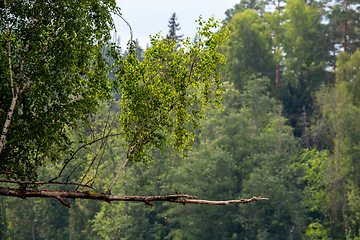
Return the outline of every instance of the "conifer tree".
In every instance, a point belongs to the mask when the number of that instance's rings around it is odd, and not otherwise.
[[[342,0],[337,2],[334,6],[330,6],[326,14],[329,22],[328,26],[329,28],[329,36],[332,46],[332,59],[330,63],[334,70],[336,69],[335,63],[337,54],[341,51],[347,52],[353,54],[360,46],[360,41],[359,22],[360,12],[357,8],[360,2],[359,0]]]
[[[180,24],[181,23],[177,23],[177,17],[175,12],[174,12],[171,17],[169,21],[169,26],[168,24],[169,29],[169,32],[166,38],[172,40],[179,40],[184,36],[182,35],[177,35],[177,33],[175,33],[181,29]]]

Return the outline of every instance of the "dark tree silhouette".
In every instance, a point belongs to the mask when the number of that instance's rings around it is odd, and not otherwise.
[[[167,39],[175,40],[179,40],[184,36],[182,35],[178,35],[175,33],[181,29],[181,27],[179,27],[180,23],[177,23],[177,17],[175,12],[174,12],[171,17],[169,21],[169,26],[168,24],[169,29],[169,33],[167,35]]]

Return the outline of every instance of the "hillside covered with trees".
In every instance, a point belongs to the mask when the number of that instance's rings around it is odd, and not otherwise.
[[[108,202],[83,199],[66,199],[72,208],[65,208],[57,199],[0,197],[0,239],[308,239],[360,239],[360,14],[358,1],[343,0],[334,2],[297,0],[275,1],[243,0],[227,12],[221,23],[199,20],[201,27],[195,39],[187,39],[177,33],[182,24],[174,12],[169,21],[169,33],[164,37],[156,35],[148,49],[142,49],[133,41],[127,50],[119,50],[115,43],[94,47],[89,41],[109,43],[110,37],[103,32],[111,29],[109,9],[116,12],[114,5],[109,6],[85,4],[74,22],[47,19],[50,23],[42,31],[49,35],[38,35],[40,43],[46,38],[54,39],[53,45],[28,46],[28,50],[9,37],[10,27],[2,24],[0,39],[1,50],[0,67],[0,117],[3,130],[12,100],[24,89],[24,95],[17,104],[20,108],[13,117],[14,122],[0,156],[1,187],[44,189],[57,190],[59,185],[36,185],[33,181],[45,181],[54,176],[58,182],[75,182],[83,185],[67,185],[62,189],[72,191],[88,187],[96,188],[96,192],[128,196],[159,196],[173,194],[187,194],[210,200],[248,199],[254,196],[261,196],[270,200],[219,206],[155,202],[152,207],[140,202]],[[30,77],[29,84],[10,86],[9,56],[10,42],[14,45],[14,72],[26,70]],[[34,51],[29,58],[37,64],[21,66],[23,59],[15,58],[27,51]],[[70,45],[57,35],[57,30],[74,39]],[[17,20],[12,24],[30,35],[32,29],[21,29],[22,22]],[[77,27],[76,23],[82,19],[88,21],[88,26]],[[88,19],[82,13],[90,10],[94,14]],[[60,79],[56,84],[50,85],[50,78]],[[2,12],[2,20],[11,17]],[[58,89],[56,94],[51,94],[52,87]],[[57,54],[48,54],[48,49],[54,50]],[[73,50],[80,58],[70,55]],[[116,183],[108,187],[115,178]]]

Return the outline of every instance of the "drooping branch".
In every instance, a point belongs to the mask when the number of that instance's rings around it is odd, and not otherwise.
[[[128,148],[127,157],[125,161],[115,177],[112,181],[106,193],[106,194],[110,195],[111,194],[111,190],[114,184],[124,169],[127,165],[129,161],[131,156],[143,142],[145,140],[146,140],[149,135],[154,132],[156,128],[155,126],[159,125],[162,119],[170,113],[170,112],[174,107],[178,101],[178,99],[176,99],[172,104],[171,106],[164,115],[159,117],[159,119],[152,129],[142,138],[141,139],[141,135],[136,141],[136,143]],[[142,124],[144,125],[140,128],[139,132],[141,131],[145,124]]]
[[[130,37],[131,35],[130,42],[134,41],[133,40],[133,32],[131,26],[125,19],[122,15],[116,12],[112,11],[110,12],[120,17],[128,26],[130,30]]]
[[[97,158],[97,157],[102,150],[104,150],[105,145],[104,147],[104,145],[107,143],[104,144],[103,140],[101,143],[101,145],[99,151],[97,152],[91,161],[91,162],[87,169],[83,175],[82,179],[81,179],[80,183],[82,183],[86,177],[94,163]],[[68,176],[67,181],[69,178]],[[105,140],[106,142],[106,139]],[[104,151],[103,152],[104,154]],[[101,162],[101,159],[100,160]]]
[[[116,136],[123,135],[123,133],[119,133],[117,134],[107,134],[107,135],[94,140],[88,143],[84,144],[77,149],[77,150],[73,152],[69,158],[69,159],[66,160],[56,179],[62,176],[63,171],[64,171],[67,165],[75,156],[80,150],[95,143],[104,139],[110,137]]]
[[[117,174],[112,181],[107,190],[106,194],[110,195],[111,194],[111,190],[114,184],[124,169],[127,165],[130,159],[130,157],[127,157],[127,158],[120,169]]]
[[[142,202],[146,205],[153,206],[153,202],[159,202],[157,201],[179,203],[184,204],[194,204],[217,205],[228,205],[232,203],[248,203],[256,201],[265,200],[270,200],[267,198],[257,197],[253,197],[249,199],[244,199],[221,201],[217,201],[201,200],[195,196],[183,194],[174,195],[154,196],[129,196],[107,195],[103,193],[97,193],[86,191],[81,192],[79,191],[71,191],[37,190],[24,190],[9,188],[0,187],[0,195],[7,196],[18,197],[23,199],[35,197],[42,198],[54,198],[60,201],[65,206],[71,208],[70,204],[64,200],[65,198],[98,200],[105,201],[109,203],[113,201],[123,201]]]

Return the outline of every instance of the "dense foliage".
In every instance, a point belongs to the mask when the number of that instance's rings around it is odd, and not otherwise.
[[[217,24],[200,21],[204,26],[195,40],[177,38],[178,25],[174,14],[169,25],[171,38],[162,39],[158,34],[152,40],[152,46],[139,56],[144,51],[132,49],[124,54],[102,55],[101,62],[118,62],[118,67],[113,67],[115,80],[97,86],[96,104],[92,105],[98,112],[86,117],[77,130],[66,136],[76,148],[84,142],[92,142],[96,136],[117,135],[78,151],[59,179],[92,183],[99,192],[106,192],[108,184],[116,175],[123,162],[137,143],[144,143],[134,155],[114,186],[111,193],[121,195],[163,195],[177,193],[193,194],[204,199],[220,200],[246,198],[260,195],[271,200],[242,205],[216,206],[158,203],[151,207],[138,203],[121,202],[112,204],[83,200],[72,200],[72,210],[66,209],[53,199],[31,199],[27,201],[1,196],[0,239],[262,239],[360,239],[360,91],[360,60],[357,1],[343,1],[339,2],[290,0],[274,6],[272,2],[243,0],[227,12],[227,17],[223,22],[230,30],[228,41],[216,52],[214,48],[224,40],[225,32],[211,33],[206,28]],[[13,118],[24,116],[24,129],[15,129],[13,134],[22,139],[30,131],[45,131],[45,128],[26,129],[30,124],[27,119],[43,121],[35,115],[20,113]],[[37,172],[40,180],[57,174],[63,165],[55,159]],[[12,98],[7,86],[8,72],[1,72],[0,98],[2,103]],[[47,74],[53,74],[56,70],[34,74],[35,79],[46,87]],[[218,64],[212,60],[221,58],[224,53],[226,66],[220,77]],[[226,92],[220,109],[213,105],[205,107],[206,103],[220,101],[222,89]],[[95,84],[100,78],[84,78],[83,84]],[[58,139],[59,128],[45,137]],[[65,75],[76,85],[75,71]],[[95,47],[87,53],[96,55],[96,51],[113,52]],[[8,57],[4,55],[0,61],[1,66],[7,66]],[[116,92],[105,92],[107,86],[123,90]],[[194,58],[198,58],[193,71],[188,72]],[[1,44],[6,47],[7,41],[2,32]],[[110,103],[103,101],[115,95],[116,100]],[[102,78],[106,79],[109,69],[104,68]],[[26,106],[37,109],[36,101]],[[18,148],[4,148],[15,153]],[[26,148],[30,143],[19,143]],[[57,66],[68,67],[64,62]],[[44,152],[47,146],[39,145]],[[1,107],[2,118],[5,108]],[[88,121],[91,127],[84,127]]]
[[[71,140],[67,133],[78,126],[79,121],[87,122],[90,115],[94,114],[100,102],[110,99],[111,95],[109,82],[106,77],[106,59],[102,57],[103,53],[101,43],[110,40],[109,32],[113,25],[110,11],[118,11],[115,1],[79,1],[74,9],[72,1],[8,1],[1,1],[0,6],[0,40],[1,50],[0,54],[1,67],[0,84],[1,156],[0,171],[9,171],[14,173],[7,178],[26,180],[44,156],[53,161],[61,159],[63,154],[67,154],[71,151],[69,147]],[[6,126],[5,120],[9,121],[9,126]]]

